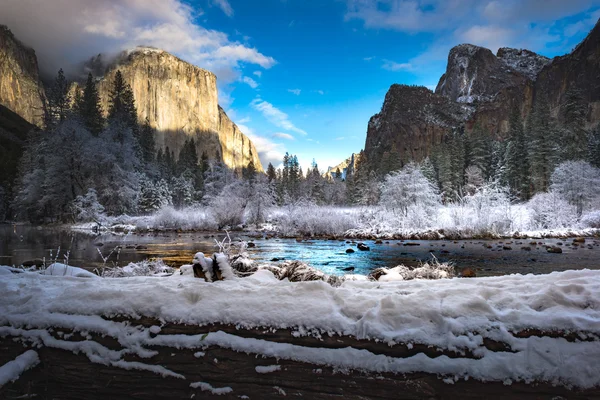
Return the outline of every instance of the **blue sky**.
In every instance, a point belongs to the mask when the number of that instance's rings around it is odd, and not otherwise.
[[[394,83],[416,84],[434,88],[445,69],[448,52],[452,46],[462,43],[481,45],[495,51],[504,46],[528,49],[550,57],[567,53],[584,38],[600,16],[600,0],[225,0],[54,0],[50,2],[35,0],[1,0],[0,5],[0,22],[8,25],[18,37],[36,50],[40,64],[53,73],[67,63],[75,63],[101,52],[112,52],[141,45],[155,46],[171,52],[187,61],[217,73],[220,103],[232,119],[255,142],[265,169],[269,160],[277,166],[286,151],[297,155],[304,169],[315,159],[322,170],[363,149],[369,118],[380,110],[387,89]]]
[[[392,83],[418,84],[434,88],[445,69],[448,51],[454,45],[467,42],[489,47],[494,51],[503,46],[528,48],[550,57],[567,53],[586,35],[600,15],[598,2],[532,1],[507,2],[473,1],[368,2],[271,0],[260,3],[230,0],[227,14],[221,8],[225,1],[191,3],[205,11],[198,22],[210,28],[226,32],[234,39],[274,59],[276,63],[267,69],[248,64],[240,66],[238,78],[220,85],[222,102],[230,115],[260,145],[263,164],[271,160],[276,166],[285,151],[296,154],[305,168],[314,157],[322,170],[364,147],[368,119],[379,110],[386,92]]]

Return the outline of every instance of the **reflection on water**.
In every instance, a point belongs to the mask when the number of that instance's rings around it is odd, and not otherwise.
[[[584,246],[575,247],[571,245],[572,239],[550,239],[538,240],[550,245],[561,243],[562,254],[548,254],[543,246],[530,245],[530,240],[483,241],[479,240],[451,241],[412,241],[419,246],[406,246],[406,242],[392,241],[376,244],[372,241],[365,241],[371,251],[359,251],[355,243],[336,240],[310,240],[299,242],[294,239],[250,239],[242,234],[233,233],[232,239],[252,240],[257,247],[247,249],[251,257],[260,262],[269,262],[273,260],[301,260],[327,273],[334,274],[354,273],[365,274],[375,267],[391,267],[401,264],[412,266],[429,259],[434,255],[441,261],[452,261],[460,268],[476,268],[479,276],[519,273],[544,273],[569,269],[600,268],[599,243],[588,238]],[[175,266],[191,262],[194,252],[201,251],[208,255],[218,250],[215,240],[221,241],[225,235],[210,233],[153,233],[118,235],[110,234],[92,235],[88,233],[58,229],[23,226],[0,225],[0,265],[17,265],[36,258],[45,258],[46,262],[56,259],[62,263],[68,253],[69,264],[90,269],[105,266],[122,265],[152,257],[162,257],[167,264]],[[521,250],[525,245],[531,247],[531,251]],[[351,247],[355,253],[345,253]]]

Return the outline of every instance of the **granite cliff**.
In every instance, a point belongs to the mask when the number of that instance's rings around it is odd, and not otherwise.
[[[598,125],[600,117],[600,24],[599,22],[583,42],[567,55],[550,59],[524,49],[500,48],[495,55],[488,49],[468,44],[462,44],[452,48],[449,54],[446,72],[442,75],[434,93],[423,87],[413,87],[393,84],[387,93],[380,113],[373,116],[369,121],[365,146],[365,152],[369,160],[378,160],[386,149],[395,144],[403,163],[412,160],[419,161],[430,154],[432,147],[442,141],[445,135],[455,130],[462,130],[469,133],[476,124],[500,140],[507,138],[509,115],[516,106],[525,120],[537,102],[543,97],[549,102],[553,116],[562,121],[564,110],[565,94],[570,87],[580,91],[588,110],[586,122],[589,128]]]
[[[40,126],[43,121],[44,90],[39,75],[37,60],[34,50],[26,46],[16,39],[12,33],[6,26],[0,25],[0,105],[14,112],[30,123]]]
[[[257,151],[252,142],[230,119],[218,103],[216,76],[212,73],[183,61],[167,52],[158,49],[141,47],[120,54],[108,62],[101,56],[95,57],[85,64],[86,70],[91,71],[98,77],[98,85],[103,111],[107,111],[111,86],[116,70],[120,70],[125,80],[132,88],[140,122],[148,118],[156,133],[157,148],[169,148],[177,155],[187,138],[195,138],[198,154],[206,153],[210,159],[223,161],[228,167],[239,171],[252,161],[259,172],[263,170]],[[39,126],[43,126],[43,114],[45,98],[43,85],[40,79],[35,52],[18,41],[7,27],[0,25],[0,104],[30,123]]]
[[[230,168],[238,170],[246,166],[252,161],[258,171],[263,171],[256,148],[250,139],[242,133],[235,123],[231,121],[225,112],[218,104],[216,77],[212,72],[199,68],[184,61],[163,50],[141,47],[134,50],[122,53],[106,67],[101,67],[100,57],[96,57],[88,63],[100,77],[98,85],[102,108],[106,112],[109,106],[109,96],[116,71],[120,70],[124,79],[132,88],[140,122],[148,118],[152,127],[156,130],[156,143],[158,148],[174,150],[176,156],[187,138],[194,138],[197,144],[198,155],[205,151],[211,160],[221,160]]]
[[[359,154],[355,153],[352,153],[351,156],[346,159],[340,163],[332,167],[328,167],[327,171],[323,175],[324,177],[329,178],[334,178],[337,170],[339,169],[343,179],[345,180],[348,174],[355,170],[358,159]]]

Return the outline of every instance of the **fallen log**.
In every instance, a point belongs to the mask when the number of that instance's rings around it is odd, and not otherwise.
[[[13,399],[34,395],[42,399],[88,399],[125,398],[132,399],[221,398],[273,398],[285,396],[301,396],[312,399],[346,398],[351,399],[482,398],[506,398],[525,399],[558,397],[573,398],[587,398],[600,397],[600,389],[572,390],[542,382],[505,384],[501,382],[486,382],[459,379],[450,384],[434,374],[420,373],[401,374],[365,372],[358,370],[344,370],[287,359],[279,359],[250,352],[237,351],[216,345],[194,348],[153,345],[143,347],[154,354],[141,356],[135,352],[123,353],[123,363],[108,365],[92,361],[88,355],[63,349],[68,344],[93,344],[112,352],[124,351],[132,345],[122,338],[96,332],[81,332],[58,326],[47,329],[48,337],[41,342],[32,339],[41,327],[29,326],[0,337],[0,365],[14,358],[28,348],[35,348],[41,361],[38,366],[24,373],[19,380],[0,388],[0,399]],[[108,321],[126,325],[132,332],[151,331],[152,339],[205,337],[208,332],[224,332],[237,337],[321,349],[343,349],[349,347],[397,358],[407,358],[422,353],[429,357],[458,357],[471,358],[476,356],[415,344],[393,344],[359,339],[347,336],[297,336],[291,330],[267,328],[240,329],[232,325],[218,324],[199,326],[164,322],[151,318],[104,317]],[[491,351],[512,351],[507,344],[489,341],[484,345]],[[146,369],[157,367],[173,373],[165,377]],[[514,337],[533,335],[544,336],[547,332],[515,332]],[[572,334],[565,334],[569,339],[574,340]],[[160,325],[160,330],[148,329]],[[136,369],[142,364],[146,370]],[[560,337],[555,331],[551,336]]]

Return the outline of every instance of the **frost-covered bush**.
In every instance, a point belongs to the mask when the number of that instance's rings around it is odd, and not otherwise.
[[[557,166],[551,177],[551,190],[559,194],[571,204],[576,206],[577,215],[581,216],[584,210],[589,210],[595,204],[597,204],[600,198],[600,169],[599,169],[584,161],[566,161]]]
[[[100,276],[106,278],[116,278],[140,276],[161,276],[172,275],[175,269],[167,265],[166,265],[162,259],[158,259],[154,260],[145,260],[140,262],[127,264],[127,266],[121,267],[106,268],[100,271]]]
[[[79,195],[73,200],[72,205],[73,214],[77,222],[88,222],[93,221],[97,222],[105,220],[104,208],[98,201],[96,190],[90,187],[85,195]]]
[[[171,229],[194,230],[213,230],[217,227],[214,221],[211,217],[205,210],[198,208],[186,208],[177,210],[170,206],[166,206],[159,210],[156,214],[135,222],[139,228],[144,229],[150,228],[155,229]]]
[[[319,206],[307,201],[301,201],[278,210],[272,221],[276,224],[278,232],[285,236],[297,236],[301,235],[312,236],[334,236],[343,235],[347,230],[359,227],[356,215],[352,210],[325,206]]]
[[[413,227],[425,227],[431,223],[440,204],[440,197],[434,185],[423,174],[421,170],[416,164],[410,163],[401,170],[393,172],[387,175],[384,182],[381,186],[381,193],[379,204],[394,215],[398,217],[400,225],[407,225]]]
[[[444,228],[450,229],[467,230],[476,235],[503,234],[513,228],[513,224],[514,216],[507,188],[492,183],[488,183],[476,189],[472,195],[467,195],[459,198],[456,202],[452,203],[447,206],[451,219],[450,223],[446,222]]]
[[[252,224],[259,224],[265,221],[267,217],[267,210],[275,204],[275,193],[274,186],[268,182],[267,177],[263,175],[259,175],[254,181],[246,183],[248,201],[246,206],[245,217],[246,222]]]
[[[529,201],[527,205],[531,212],[531,218],[532,228],[537,229],[549,229],[571,227],[576,223],[577,217],[576,207],[570,204],[558,193],[552,191],[547,193],[538,193]]]
[[[600,228],[600,210],[594,210],[583,215],[580,222],[584,227],[595,228]]]
[[[236,180],[225,186],[221,192],[210,200],[209,207],[210,212],[216,223],[220,229],[224,227],[235,227],[243,224],[244,214],[246,206],[248,201],[247,196],[247,188],[245,182]]]

